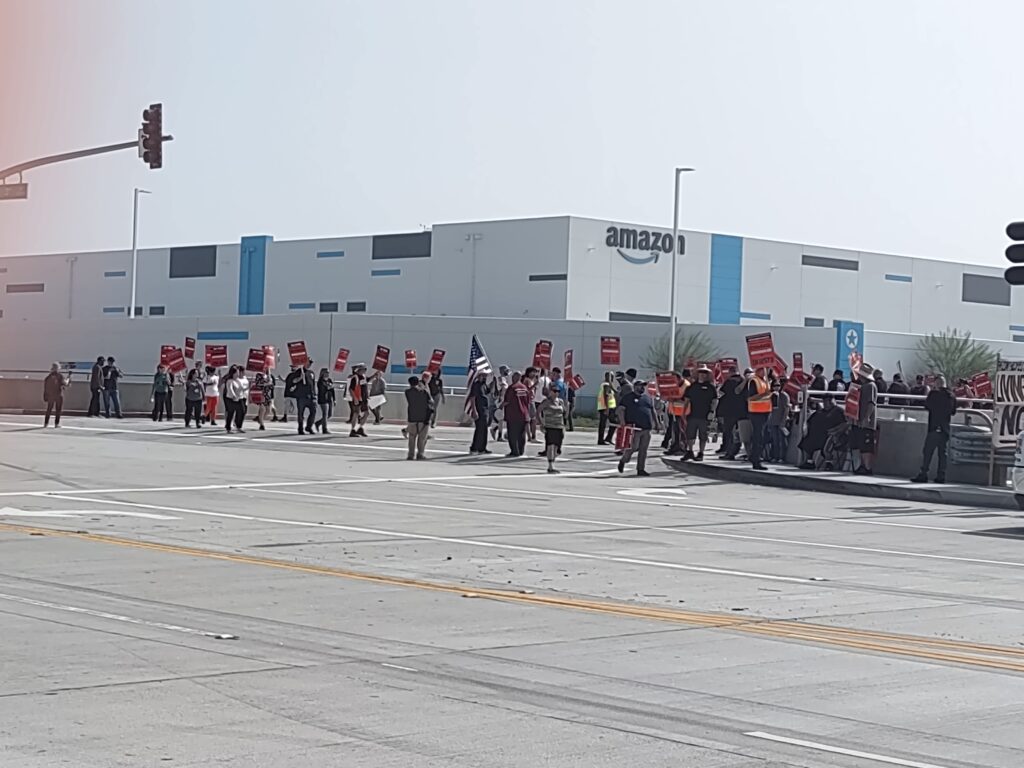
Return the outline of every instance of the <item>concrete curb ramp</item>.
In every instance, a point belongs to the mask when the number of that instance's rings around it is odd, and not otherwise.
[[[664,464],[674,471],[699,477],[722,481],[797,490],[836,494],[854,497],[881,498],[930,504],[940,504],[1020,511],[1021,507],[1014,493],[1006,489],[959,485],[915,484],[905,479],[882,477],[865,477],[833,472],[809,472],[789,466],[770,466],[767,471],[755,471],[741,463],[726,463],[714,460],[702,462],[684,462],[678,459],[662,457]]]

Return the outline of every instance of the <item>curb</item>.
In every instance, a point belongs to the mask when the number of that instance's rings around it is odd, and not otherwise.
[[[978,507],[1018,511],[1022,508],[1015,495],[1010,492],[960,486],[953,486],[941,488],[882,484],[843,480],[828,479],[806,475],[777,474],[770,471],[764,472],[704,463],[683,462],[679,460],[662,457],[663,463],[673,471],[709,479],[794,490],[799,490],[859,497],[881,498],[922,503]]]

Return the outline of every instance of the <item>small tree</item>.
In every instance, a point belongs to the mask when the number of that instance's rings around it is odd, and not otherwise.
[[[928,335],[917,342],[917,355],[919,360],[930,372],[944,375],[951,386],[960,378],[967,378],[979,372],[993,372],[997,356],[988,345],[972,339],[969,331],[961,332],[957,329],[947,329],[943,333]]]
[[[708,362],[721,358],[721,351],[703,331],[688,332],[682,327],[676,327],[675,364],[669,364],[669,337],[668,332],[654,341],[640,359],[643,366],[658,371],[674,370],[681,371],[689,359]]]

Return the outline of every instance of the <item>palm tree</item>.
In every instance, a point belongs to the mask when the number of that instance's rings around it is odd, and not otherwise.
[[[655,371],[682,370],[687,361],[710,362],[721,357],[721,351],[703,331],[688,332],[682,327],[677,327],[675,343],[675,361],[673,365],[669,365],[669,338],[668,333],[653,341],[646,352],[639,358],[642,365]]]
[[[942,333],[929,335],[917,341],[917,355],[920,362],[931,372],[944,375],[952,387],[958,379],[968,378],[977,373],[986,372],[991,375],[994,370],[997,356],[988,345],[972,339],[969,331],[961,332],[957,329],[947,329]]]

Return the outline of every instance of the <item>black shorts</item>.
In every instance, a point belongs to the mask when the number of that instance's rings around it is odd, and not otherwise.
[[[701,439],[706,441],[708,437],[708,419],[689,417],[686,422],[686,439],[693,440],[698,434]]]
[[[564,433],[564,429],[558,428],[545,428],[544,437],[545,435],[545,446],[553,446],[557,448],[561,448],[563,443]]]
[[[876,434],[875,430],[861,427],[853,426],[850,432],[850,448],[867,454],[875,454]]]

